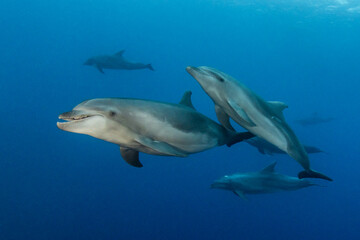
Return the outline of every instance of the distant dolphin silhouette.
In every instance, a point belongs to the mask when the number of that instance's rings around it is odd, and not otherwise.
[[[153,71],[155,71],[154,70],[151,64],[147,64],[132,62],[129,61],[123,57],[125,50],[123,50],[118,52],[113,55],[104,55],[92,57],[87,60],[83,65],[94,66],[102,73],[104,73],[103,69],[109,69],[128,70],[149,69]]]
[[[212,184],[211,187],[212,188],[222,189],[231,191],[238,196],[246,200],[245,194],[258,194],[271,193],[283,191],[289,191],[296,190],[307,187],[317,185],[307,180],[280,174],[274,171],[276,161],[260,171],[256,172],[244,173],[239,173],[231,175],[226,175]]]
[[[256,147],[261,154],[266,154],[270,155],[277,154],[285,154],[287,153],[281,150],[277,147],[270,143],[258,137],[254,137],[254,138],[246,140],[244,141],[250,145]],[[308,153],[318,153],[323,152],[323,151],[316,147],[312,146],[308,146],[304,145],[305,151]]]
[[[67,122],[57,122],[58,129],[66,131],[89,135],[119,145],[121,154],[125,161],[131,165],[137,167],[143,167],[139,160],[139,152],[155,155],[185,157],[190,154],[200,152],[217,146],[226,145],[231,146],[231,145],[255,136],[249,132],[239,133],[229,130],[195,110],[191,101],[191,92],[189,91],[184,94],[182,99],[179,104],[174,104],[138,99],[116,98],[107,98],[93,99],[85,101],[76,106],[72,111],[61,114],[59,118]]]
[[[218,120],[223,126],[231,130],[234,130],[229,121],[230,117],[237,123],[255,135],[262,138],[276,146],[288,154],[302,166],[305,170],[298,174],[298,178],[319,178],[332,181],[332,179],[323,174],[312,169],[310,163],[307,153],[294,132],[285,120],[282,111],[289,106],[279,101],[266,101],[244,85],[232,77],[214,68],[204,66],[198,67],[189,67],[185,68],[198,82],[203,89],[215,103],[215,109]]]
[[[323,118],[321,117],[315,112],[312,117],[305,118],[297,120],[295,122],[303,126],[315,125],[332,121],[335,119],[330,117],[328,118]]]

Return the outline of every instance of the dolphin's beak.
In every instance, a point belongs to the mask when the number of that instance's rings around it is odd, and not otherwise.
[[[186,69],[187,72],[194,78],[196,79],[194,80],[198,80],[198,79],[203,73],[203,72],[200,68],[191,66],[188,66]]]
[[[59,119],[67,121],[65,122],[57,122],[57,126],[58,128],[63,130],[70,124],[81,121],[90,117],[94,116],[94,115],[86,113],[82,111],[75,110],[71,110],[73,111],[66,112],[59,115]]]
[[[75,110],[71,110],[73,111],[66,112],[59,115],[59,119],[70,121],[73,120],[77,120],[82,119],[88,117],[90,117],[90,115],[85,113],[86,112]]]
[[[186,67],[186,71],[190,74],[193,75],[193,73],[200,71],[199,68],[191,66],[187,66],[189,67]]]
[[[193,66],[187,66],[186,69],[187,71],[198,70],[198,68]]]

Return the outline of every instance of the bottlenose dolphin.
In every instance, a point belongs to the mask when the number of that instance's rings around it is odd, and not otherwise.
[[[317,185],[304,179],[298,179],[298,178],[280,174],[274,171],[276,163],[276,161],[258,172],[243,173],[239,173],[231,175],[226,175],[213,183],[210,188],[215,188],[227,190],[234,192],[238,196],[246,200],[245,194],[254,194],[271,193],[283,191],[289,191],[296,190],[307,187]]]
[[[319,115],[315,112],[313,115],[313,116],[307,118],[296,120],[295,122],[303,126],[315,125],[332,121],[335,118],[328,117],[330,118],[325,118],[318,116]]]
[[[246,140],[244,141],[250,145],[256,147],[261,154],[266,154],[270,155],[277,154],[285,154],[287,153],[281,150],[277,147],[270,143],[258,137],[254,137],[254,138]],[[323,152],[323,151],[316,147],[304,145],[305,150],[308,154],[311,153],[318,153]]]
[[[290,127],[286,122],[282,112],[288,106],[282,102],[274,101],[265,101],[244,85],[232,77],[216,69],[203,66],[201,67],[187,67],[187,71],[197,80],[205,92],[208,94],[215,104],[215,109],[218,119],[222,125],[231,130],[234,130],[229,121],[229,117],[253,134],[262,138],[276,146],[287,153],[299,163],[305,170],[298,174],[298,178],[321,178],[331,181],[331,179],[323,174],[315,171],[310,168],[310,163],[306,151]]]
[[[85,65],[94,66],[102,73],[104,73],[103,69],[114,69],[127,70],[148,69],[154,71],[154,70],[151,64],[147,64],[132,62],[129,61],[123,57],[125,50],[123,50],[118,52],[113,55],[104,55],[92,57],[87,60],[84,64]]]
[[[185,157],[190,154],[200,152],[217,146],[226,145],[231,146],[231,145],[254,136],[250,132],[238,133],[228,130],[219,124],[196,111],[191,102],[191,92],[189,91],[184,94],[180,104],[174,104],[138,99],[114,98],[104,98],[88,100],[81,103],[75,107],[72,111],[61,114],[58,118],[68,122],[58,122],[57,125],[60,130],[89,135],[119,145],[122,156],[126,162],[135,167],[143,167],[139,160],[139,152],[156,155],[169,156]]]

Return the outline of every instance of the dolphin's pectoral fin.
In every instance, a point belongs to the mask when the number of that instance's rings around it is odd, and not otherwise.
[[[178,103],[181,105],[183,105],[191,108],[195,110],[196,110],[193,105],[191,99],[192,92],[190,91],[186,91],[183,95],[181,101]]]
[[[230,122],[229,116],[224,112],[222,108],[217,105],[215,105],[215,109],[216,115],[218,119],[219,122],[226,128],[232,131],[236,131],[235,130],[232,126]]]
[[[104,74],[104,72],[100,65],[97,64],[96,66],[99,71]]]
[[[261,148],[259,147],[257,148],[260,153],[264,155],[266,154],[264,150],[264,148]]]
[[[275,167],[277,162],[276,161],[272,163],[271,164],[264,168],[259,172],[263,173],[273,173],[275,171]]]
[[[284,116],[280,116],[276,115],[277,116],[272,116],[271,119],[277,121],[279,123],[283,123],[285,121]]]
[[[234,190],[233,193],[238,196],[245,200],[249,200],[248,199],[245,195],[244,192],[238,190]]]
[[[118,52],[114,54],[114,55],[119,57],[123,55],[125,51],[126,50],[122,50]]]
[[[256,126],[256,124],[250,119],[246,113],[239,105],[232,101],[228,101],[229,106],[239,115],[240,119],[236,119],[238,120],[243,123],[243,124],[247,126],[252,127]]]
[[[188,154],[164,142],[155,141],[151,139],[144,137],[141,138],[136,140],[139,142],[139,143],[145,146],[154,150],[160,154],[163,155],[173,156],[184,157],[188,156]]]
[[[326,153],[320,149],[316,147],[310,146],[304,146],[306,152],[309,153]]]
[[[120,151],[121,155],[126,162],[132,166],[137,167],[143,167],[143,166],[139,160],[139,152],[129,148],[124,147],[120,147]]]
[[[285,119],[283,114],[283,110],[289,106],[284,103],[279,101],[267,101],[268,105],[274,112],[278,118],[284,121]]]
[[[155,70],[152,66],[151,64],[146,64],[146,67],[152,71],[156,71]]]

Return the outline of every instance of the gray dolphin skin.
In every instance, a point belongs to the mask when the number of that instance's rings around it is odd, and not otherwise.
[[[116,98],[103,98],[88,100],[81,103],[75,107],[72,111],[61,114],[58,118],[68,122],[58,122],[57,125],[60,130],[89,135],[119,145],[121,154],[125,161],[131,165],[137,167],[143,167],[139,160],[139,152],[155,155],[185,157],[190,154],[200,152],[217,146],[226,145],[230,146],[236,143],[254,136],[250,132],[237,133],[227,129],[210,119],[195,110],[191,101],[191,92],[187,91],[184,95],[179,104],[174,104],[138,99]]]
[[[310,168],[310,162],[307,154],[303,146],[300,142],[291,128],[286,122],[282,112],[288,106],[282,102],[274,101],[265,101],[244,85],[232,77],[216,69],[204,66],[200,67],[189,67],[185,68],[198,82],[206,93],[208,94],[215,104],[215,109],[217,117],[220,123],[228,129],[234,130],[229,121],[229,117],[244,128],[255,135],[266,140],[288,154],[300,164],[305,170],[298,174],[298,178],[319,178],[331,181],[333,180],[321,173],[315,171]]]
[[[132,62],[129,61],[123,57],[125,50],[123,50],[118,52],[113,55],[104,55],[92,57],[87,60],[83,65],[94,66],[102,73],[104,73],[103,69],[109,69],[128,70],[149,69],[153,71],[155,71],[154,70],[151,64],[147,64]]]
[[[330,117],[326,118],[325,118],[318,116],[319,115],[315,112],[311,117],[301,119],[294,121],[297,123],[303,126],[315,125],[323,123],[326,123],[331,121],[335,119]]]
[[[245,141],[245,142],[258,149],[258,151],[262,154],[274,155],[275,154],[285,154],[287,153],[281,150],[277,147],[270,143],[258,137],[254,137],[254,138],[246,140]],[[315,153],[319,153],[323,152],[322,150],[316,147],[312,146],[308,146],[304,145],[305,151],[309,154]]]
[[[272,193],[284,191],[291,191],[296,190],[307,187],[317,185],[307,180],[280,174],[274,171],[276,161],[260,171],[256,172],[244,173],[239,173],[231,175],[226,175],[213,183],[210,188],[214,188],[232,191],[234,193],[238,196],[244,199],[247,199],[245,194],[257,194]]]

